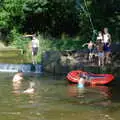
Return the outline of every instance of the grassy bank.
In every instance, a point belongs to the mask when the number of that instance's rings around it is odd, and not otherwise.
[[[39,51],[37,57],[37,62],[41,62],[42,54],[43,54],[47,51],[52,50],[58,51],[71,50],[78,50],[82,48],[83,47],[81,47],[84,42],[84,41],[88,41],[87,40],[83,40],[78,37],[78,36],[73,38],[69,37],[64,34],[61,35],[61,38],[57,39],[52,38],[48,37],[44,37],[40,34],[37,34],[37,39],[38,39],[40,44],[39,49]],[[14,48],[21,49],[25,52],[23,52],[27,60],[30,61],[32,56],[31,55],[31,38],[27,38],[23,37],[24,36],[20,34],[14,29],[13,29],[10,34],[9,40],[10,42],[8,46]]]

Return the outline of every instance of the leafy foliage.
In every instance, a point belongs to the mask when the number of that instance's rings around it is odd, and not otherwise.
[[[92,39],[93,30],[95,29],[98,30],[102,30],[104,26],[105,27],[109,27],[110,33],[112,33],[112,37],[114,41],[119,41],[120,39],[120,33],[119,35],[120,29],[120,9],[119,4],[120,6],[120,0],[67,0],[1,0],[0,3],[0,29],[2,34],[4,34],[5,29],[7,31],[5,36],[11,36],[11,31],[15,29],[14,28],[18,31],[16,32],[21,34],[26,33],[35,33],[39,32],[45,36],[51,36],[57,39],[56,41],[52,39],[53,45],[55,45],[59,47],[57,48],[63,49],[65,46],[72,49],[74,48],[78,48],[77,44],[78,44],[74,39],[70,40],[76,36],[80,36],[79,43],[81,43],[81,41],[85,42]],[[62,40],[60,38],[63,33],[67,34],[68,35],[70,39]],[[56,44],[60,44],[62,48],[61,48]]]
[[[3,0],[1,1],[0,16],[0,28],[3,27],[1,28],[6,28],[11,29],[15,26],[17,27],[21,27],[22,17],[23,19],[23,13],[22,6],[25,1],[26,0]]]
[[[11,44],[12,42],[11,46],[17,47],[19,49],[23,49],[24,51],[28,50],[26,49],[28,46],[28,44],[30,40],[29,38],[23,38],[25,37],[21,36],[21,34],[19,34],[15,28],[12,30],[11,29],[10,35],[11,36],[9,36],[12,41]]]

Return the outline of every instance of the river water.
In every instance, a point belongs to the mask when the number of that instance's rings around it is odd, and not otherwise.
[[[112,84],[111,85],[103,86],[91,87],[87,87],[81,97],[81,91],[75,86],[77,85],[70,84],[65,80],[65,76],[42,75],[27,75],[20,85],[15,86],[12,82],[12,78],[14,74],[15,73],[0,73],[0,120],[119,120],[120,118],[120,92],[119,94],[120,89],[119,84],[119,78],[116,78]],[[23,94],[22,90],[23,91],[27,88],[28,88],[30,80],[31,81],[35,83],[35,93],[33,94]]]

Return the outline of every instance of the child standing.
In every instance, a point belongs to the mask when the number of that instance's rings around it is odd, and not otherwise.
[[[91,41],[89,42],[82,45],[83,48],[86,44],[88,49],[89,55],[89,61],[93,60],[92,59],[92,54],[94,50],[94,46],[95,46],[94,42]]]

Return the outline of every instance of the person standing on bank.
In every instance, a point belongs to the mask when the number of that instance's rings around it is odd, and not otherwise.
[[[38,52],[39,46],[39,41],[34,34],[32,37],[32,44],[31,42],[32,46],[32,60],[33,64],[37,64],[36,57]]]
[[[82,46],[83,48],[86,44],[88,48],[88,60],[91,61],[92,61],[94,48],[95,45],[94,42],[90,41],[88,43],[84,43]]]
[[[105,57],[105,63],[108,64],[106,63],[111,63],[111,56],[110,58],[111,54],[111,36],[109,32],[108,33],[108,28],[104,28],[103,41],[104,45]]]

